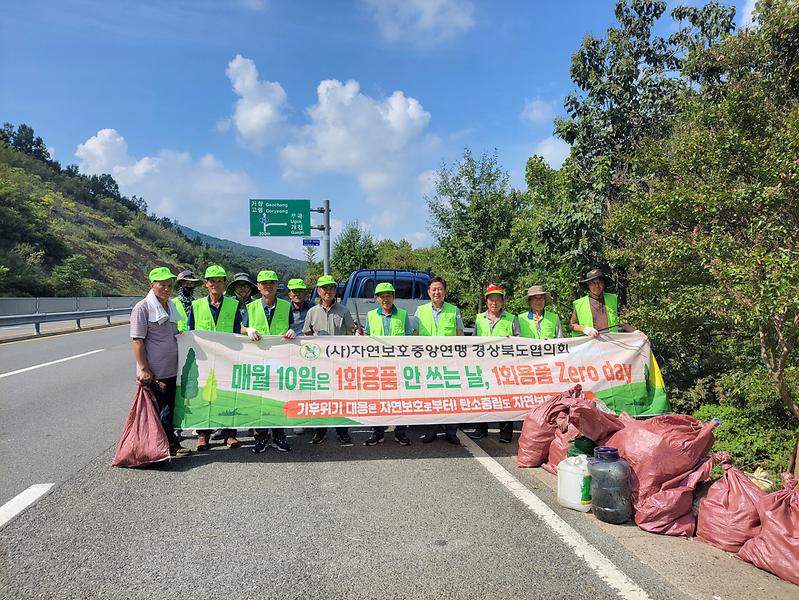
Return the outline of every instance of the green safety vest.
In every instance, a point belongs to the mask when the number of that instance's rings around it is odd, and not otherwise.
[[[194,331],[215,331],[233,333],[240,333],[233,331],[236,314],[238,310],[238,301],[233,298],[227,296],[223,296],[217,322],[215,322],[209,304],[209,297],[203,297],[192,302],[192,310],[194,317]]]
[[[557,328],[559,319],[557,314],[553,312],[545,310],[541,322],[541,330],[539,335],[535,320],[528,317],[528,312],[523,313],[518,315],[520,327],[520,333],[522,337],[539,339],[556,337],[557,333]]]
[[[418,326],[418,331],[420,336],[457,336],[457,308],[453,305],[445,302],[439,315],[438,324],[436,324],[433,314],[432,303],[429,303],[419,306],[417,310]]]
[[[171,301],[175,306],[181,318],[177,323],[177,328],[179,332],[183,332],[188,330],[188,316],[183,304],[179,298],[172,298]]]
[[[268,322],[261,298],[247,304],[247,307],[249,328],[255,328],[260,335],[283,335],[289,330],[289,317],[291,309],[291,305],[288,301],[280,299],[276,299],[276,303],[272,318],[271,326]]]
[[[593,326],[593,319],[589,302],[589,296],[585,296],[573,302],[576,313],[578,324],[584,327]],[[618,324],[618,298],[616,294],[604,293],[604,300],[608,321],[608,328],[611,329]],[[572,336],[576,336],[585,335],[581,332],[572,331]]]
[[[403,336],[406,334],[405,327],[407,316],[407,312],[397,307],[395,312],[390,315],[390,329],[388,333],[384,333],[383,319],[383,315],[379,313],[379,309],[374,309],[368,312],[368,318],[369,332],[371,336]]]
[[[475,336],[513,336],[513,322],[516,317],[512,314],[504,311],[499,320],[495,323],[493,331],[491,329],[491,324],[485,313],[481,313],[477,315],[475,323]]]

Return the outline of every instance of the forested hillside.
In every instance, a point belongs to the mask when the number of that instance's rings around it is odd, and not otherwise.
[[[199,273],[210,263],[221,263],[229,272],[246,271],[252,273],[264,268],[273,268],[283,278],[305,275],[305,263],[273,252],[205,236],[182,227],[168,218],[147,213],[147,202],[142,198],[121,196],[116,181],[109,175],[82,176],[74,164],[64,168],[51,158],[42,139],[27,125],[16,127],[6,123],[0,135],[0,296],[103,295],[137,295],[147,290],[147,274],[154,265],[166,265],[176,270],[190,268]]]

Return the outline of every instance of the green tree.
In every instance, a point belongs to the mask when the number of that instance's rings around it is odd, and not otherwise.
[[[608,29],[604,39],[598,39],[589,34],[572,58],[570,73],[578,90],[566,97],[565,106],[569,117],[556,120],[555,133],[572,146],[571,157],[565,166],[568,191],[557,220],[560,224],[562,242],[571,252],[578,272],[605,262],[605,247],[614,243],[606,237],[604,224],[613,203],[625,201],[630,149],[640,140],[646,138],[661,138],[669,133],[674,116],[677,112],[679,94],[686,88],[686,82],[678,76],[687,44],[712,44],[733,28],[734,9],[712,2],[705,9],[679,8],[672,12],[674,16],[691,24],[667,38],[654,35],[653,30],[668,6],[664,0],[618,0],[614,9],[618,25]],[[625,273],[618,273],[619,282],[624,289]]]
[[[312,281],[323,273],[323,262],[318,260],[316,247],[308,246],[304,248],[306,264],[306,271],[305,278]]]
[[[505,259],[498,250],[502,240],[508,237],[516,213],[523,201],[522,194],[509,189],[508,174],[499,167],[496,152],[475,158],[467,147],[460,162],[450,167],[442,166],[437,173],[435,194],[427,200],[431,215],[431,230],[440,247],[440,251],[449,264],[465,294],[463,299],[471,304],[471,309],[482,310],[482,291],[489,282],[501,283],[508,274],[508,266]]]
[[[344,280],[354,271],[360,268],[374,267],[377,256],[377,246],[373,236],[359,225],[358,221],[348,223],[336,239],[332,250],[331,261],[331,268],[335,277],[340,280]]]
[[[720,378],[726,374],[759,372],[768,376],[781,403],[771,410],[799,420],[799,406],[788,374],[797,363],[796,342],[799,329],[799,247],[796,240],[799,227],[799,72],[795,59],[799,41],[799,1],[776,0],[760,4],[759,27],[730,37],[717,45],[696,47],[690,50],[683,72],[694,84],[682,93],[679,113],[669,137],[642,141],[633,160],[633,176],[629,179],[630,201],[611,210],[610,231],[623,242],[612,258],[630,269],[633,295],[639,298],[629,316],[669,354],[670,372],[676,380],[700,377]]]
[[[89,264],[85,256],[78,254],[73,254],[65,259],[63,263],[54,267],[52,271],[53,286],[58,296],[80,296],[87,290],[87,282],[86,278],[89,272]]]

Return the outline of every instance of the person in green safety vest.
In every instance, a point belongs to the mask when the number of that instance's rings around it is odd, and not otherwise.
[[[477,315],[475,323],[475,336],[520,336],[520,331],[519,319],[514,315],[504,310],[506,290],[496,284],[490,283],[485,290],[486,311]],[[503,443],[511,443],[513,434],[513,421],[500,422],[500,429],[499,440]],[[476,423],[474,432],[468,434],[471,439],[480,439],[486,437],[488,433],[488,422]]]
[[[258,293],[258,289],[248,273],[241,272],[235,274],[233,279],[227,287],[225,295],[236,298],[238,302],[238,309],[242,316],[242,321],[247,311],[247,306]]]
[[[413,332],[407,312],[395,306],[395,288],[391,283],[383,282],[377,285],[375,289],[375,298],[379,306],[368,312],[365,330],[365,335],[378,336],[410,336]],[[372,435],[365,441],[364,446],[373,446],[383,442],[386,426],[374,426]],[[394,431],[395,441],[402,446],[409,446],[411,443],[407,435],[407,425],[396,425]]]
[[[184,270],[177,275],[177,279],[178,295],[170,300],[175,306],[181,318],[177,325],[179,332],[188,331],[187,320],[191,305],[194,299],[193,295],[195,287],[200,280],[194,274],[192,270]]]
[[[552,302],[551,294],[545,290],[543,286],[537,285],[527,289],[527,301],[531,311],[518,315],[521,337],[537,339],[546,339],[562,337],[562,330],[559,316],[553,311],[545,310],[546,304]]]
[[[593,269],[587,273],[584,279],[579,282],[588,288],[588,295],[574,301],[572,316],[570,322],[573,336],[585,335],[597,338],[602,332],[613,332],[617,331],[632,332],[637,330],[625,324],[620,323],[618,316],[618,299],[617,295],[605,291],[608,282],[607,277],[601,269]]]
[[[432,302],[418,306],[414,316],[414,334],[421,336],[463,336],[464,328],[459,309],[450,303],[445,302],[446,292],[446,282],[441,276],[434,276],[428,282],[428,294]],[[448,424],[443,427],[446,441],[454,445],[460,445],[460,441],[457,435],[457,424]],[[423,443],[429,443],[435,440],[442,429],[441,425],[430,427],[424,435],[420,438]]]
[[[227,274],[222,266],[212,265],[206,269],[204,276],[205,286],[208,291],[208,296],[193,301],[187,320],[188,329],[194,331],[216,331],[230,333],[241,333],[241,315],[238,310],[238,301],[224,295]],[[208,449],[209,437],[211,430],[202,429],[197,431],[198,435],[196,450],[203,451]],[[220,432],[227,446],[233,448],[240,445],[233,429],[224,429]]]
[[[247,304],[247,310],[242,323],[242,333],[246,333],[250,340],[257,342],[261,340],[263,336],[282,336],[286,339],[293,339],[296,335],[291,327],[293,319],[291,304],[287,301],[276,297],[278,278],[276,272],[271,270],[261,270],[257,276],[257,287],[262,297]],[[251,452],[258,454],[263,452],[270,446],[281,452],[289,452],[291,448],[287,441],[284,428],[271,428],[271,442],[270,441],[270,429],[264,429],[256,430],[256,442]]]

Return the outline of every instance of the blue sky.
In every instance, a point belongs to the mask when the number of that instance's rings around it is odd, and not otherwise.
[[[496,150],[514,185],[521,188],[526,157],[538,152],[557,168],[569,147],[552,137],[552,117],[562,113],[562,99],[572,88],[568,70],[571,56],[588,32],[601,37],[613,21],[613,1],[495,2],[475,0],[366,0],[314,2],[268,0],[192,1],[32,0],[6,5],[0,28],[0,63],[4,81],[0,89],[0,120],[34,126],[62,164],[77,163],[85,173],[111,172],[125,194],[144,196],[152,210],[203,232],[301,257],[302,249],[298,238],[253,239],[246,228],[249,197],[331,199],[335,231],[356,218],[378,238],[407,239],[416,246],[430,244],[424,195],[430,192],[431,176],[441,164],[457,161],[467,145],[477,154]],[[739,13],[751,12],[751,0],[738,0]]]

